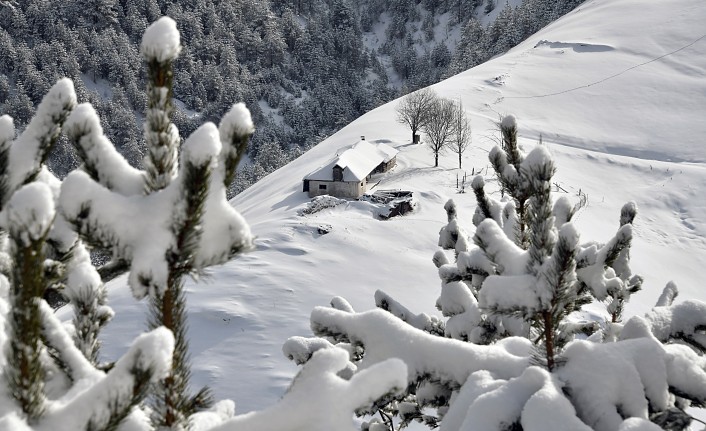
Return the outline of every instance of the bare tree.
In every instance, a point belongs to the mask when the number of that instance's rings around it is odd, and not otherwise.
[[[438,162],[439,154],[444,151],[451,141],[455,133],[455,125],[456,107],[454,102],[448,99],[443,99],[437,98],[432,104],[426,117],[426,121],[422,129],[426,136],[425,141],[434,154],[435,160],[435,167],[438,167]]]
[[[462,167],[462,155],[470,145],[471,141],[471,128],[470,121],[466,115],[461,102],[455,105],[454,126],[455,132],[451,139],[450,146],[453,152],[458,155],[458,166],[460,170]]]
[[[399,123],[406,124],[411,128],[412,134],[412,142],[417,143],[417,132],[423,128],[426,122],[426,116],[431,106],[438,97],[434,91],[430,88],[426,88],[407,95],[400,103],[397,108],[397,120]]]

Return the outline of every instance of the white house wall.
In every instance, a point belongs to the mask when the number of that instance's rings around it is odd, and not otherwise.
[[[309,197],[313,197],[323,195],[329,195],[344,198],[359,198],[365,191],[366,185],[366,181],[360,182],[332,181],[309,180]],[[320,185],[325,185],[327,189],[321,189]]]

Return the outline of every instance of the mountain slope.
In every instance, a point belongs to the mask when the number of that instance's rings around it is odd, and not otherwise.
[[[681,289],[681,297],[706,300],[701,269],[706,266],[706,154],[702,141],[706,128],[703,116],[706,106],[706,39],[702,38],[706,9],[699,0],[647,3],[635,0],[591,0],[501,57],[433,86],[442,97],[460,98],[474,125],[473,147],[464,157],[464,171],[482,171],[489,183],[487,154],[497,136],[494,124],[500,113],[515,113],[525,148],[531,148],[540,135],[557,160],[558,195],[565,192],[575,203],[579,190],[588,195],[588,204],[575,218],[583,240],[607,240],[617,227],[621,204],[634,199],[639,207],[632,257],[634,271],[645,276],[644,292],[634,295],[625,316],[648,310],[667,281],[673,279]],[[408,143],[409,131],[394,121],[395,101],[369,112],[311,150],[242,193],[233,201],[259,238],[257,251],[215,270],[210,279],[189,286],[190,321],[195,384],[211,384],[218,398],[234,398],[238,412],[264,408],[280,397],[297,368],[281,355],[281,346],[288,336],[309,334],[308,317],[313,306],[326,304],[336,294],[347,298],[356,309],[372,308],[375,289],[383,289],[416,312],[434,313],[433,305],[439,291],[439,280],[431,260],[437,244],[439,228],[445,223],[444,202],[449,198],[456,200],[463,226],[472,233],[473,194],[457,194],[455,155],[449,154],[433,169],[433,155],[423,146]],[[368,203],[352,202],[305,217],[296,214],[309,200],[301,190],[301,178],[333,157],[336,151],[355,142],[363,134],[370,141],[380,140],[400,150],[397,168],[381,177],[377,188],[414,190],[419,206],[414,213],[387,221],[376,220]],[[110,286],[110,301],[117,315],[104,334],[106,355],[112,357],[125,350],[127,344],[144,326],[144,306],[133,301],[122,279]],[[331,232],[322,236],[316,231],[320,225],[330,225]],[[603,306],[593,305],[590,310],[599,314]],[[523,98],[567,91],[554,96]]]

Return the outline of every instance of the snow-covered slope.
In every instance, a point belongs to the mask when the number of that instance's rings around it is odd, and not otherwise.
[[[433,168],[433,155],[423,146],[409,144],[409,131],[395,122],[396,100],[365,115],[296,160],[267,177],[237,197],[234,202],[259,238],[257,251],[214,270],[211,277],[189,285],[191,347],[195,385],[210,384],[218,398],[234,398],[238,412],[264,408],[281,396],[297,368],[283,357],[280,346],[291,335],[309,335],[308,316],[314,306],[327,304],[334,295],[344,296],[359,310],[374,308],[373,293],[381,288],[417,312],[433,313],[440,283],[431,260],[445,216],[442,204],[454,197],[466,228],[472,231],[471,217],[476,203],[472,193],[458,194],[457,177],[481,170],[489,183],[487,153],[497,139],[494,123],[502,113],[516,114],[524,146],[529,149],[541,135],[558,162],[557,190],[577,202],[579,191],[588,195],[588,204],[575,219],[584,240],[607,240],[618,226],[620,208],[627,200],[635,200],[639,208],[632,251],[633,269],[645,277],[644,291],[633,296],[625,315],[644,312],[653,305],[666,282],[673,279],[681,290],[680,298],[706,299],[703,270],[706,265],[706,106],[706,7],[701,0],[647,1],[639,0],[591,0],[505,55],[434,86],[440,95],[461,100],[473,123],[473,148],[464,156],[464,170],[458,171],[454,154],[445,155],[439,168]],[[400,151],[397,168],[380,178],[379,189],[396,188],[415,191],[419,204],[415,213],[385,221],[375,219],[368,204],[353,202],[307,216],[297,215],[309,200],[301,190],[301,178],[327,161],[340,149],[357,141],[360,136],[394,146]],[[133,301],[123,279],[112,283],[110,302],[117,316],[104,333],[104,355],[114,357],[145,327],[144,306]],[[332,227],[326,236],[316,232],[320,224]]]

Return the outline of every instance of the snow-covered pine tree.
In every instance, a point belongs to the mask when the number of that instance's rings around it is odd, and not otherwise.
[[[162,327],[138,338],[129,351],[106,372],[99,363],[98,331],[112,316],[112,311],[105,303],[105,289],[83,245],[57,208],[60,182],[45,166],[48,155],[58,138],[63,124],[77,102],[71,81],[64,78],[51,88],[23,133],[16,140],[13,122],[9,116],[0,117],[0,226],[2,238],[0,249],[0,375],[7,390],[0,391],[0,429],[58,429],[62,430],[89,429],[97,430],[114,429],[128,417],[134,429],[145,429],[144,413],[136,408],[146,395],[150,385],[167,374],[174,342],[171,334]],[[71,301],[75,316],[70,329],[60,323],[42,297],[48,288],[60,288]]]
[[[175,125],[171,123],[173,70],[172,65],[181,48],[176,23],[169,18],[161,18],[145,31],[141,48],[148,67],[148,105],[144,129],[147,148],[144,172],[133,168],[115,150],[103,133],[93,108],[89,104],[79,105],[67,121],[66,128],[84,163],[84,171],[71,172],[62,185],[61,202],[64,213],[82,236],[92,243],[111,250],[113,259],[104,273],[116,273],[130,269],[129,283],[136,298],[150,297],[149,328],[164,326],[174,333],[175,345],[170,375],[159,384],[153,407],[155,425],[179,429],[186,428],[190,416],[211,404],[209,391],[205,388],[192,395],[188,393],[190,374],[183,279],[187,275],[200,273],[208,266],[224,262],[241,252],[251,248],[252,236],[242,217],[228,204],[225,192],[254,129],[249,112],[242,103],[235,105],[222,121],[219,129],[209,122],[197,129],[183,144],[179,155],[180,137]],[[140,223],[135,223],[134,215],[143,215]]]
[[[502,192],[508,194],[513,199],[516,222],[514,242],[524,249],[528,249],[529,244],[527,228],[529,222],[527,210],[530,193],[530,184],[525,181],[521,175],[520,169],[524,156],[519,147],[517,139],[517,124],[514,116],[508,115],[503,118],[499,124],[502,145],[494,147],[489,154],[489,158],[501,185]],[[491,215],[483,213],[486,218]]]
[[[531,325],[534,331],[526,332],[542,350],[542,360],[550,371],[554,368],[559,349],[573,338],[572,330],[593,328],[590,323],[566,325],[565,318],[583,304],[592,302],[577,280],[575,271],[578,248],[578,233],[569,222],[556,226],[551,195],[551,180],[555,167],[546,147],[539,145],[520,162],[518,182],[527,184],[530,196],[527,212],[529,223],[525,231],[528,235],[529,248],[526,252],[511,242],[494,219],[486,219],[478,225],[474,240],[496,267],[495,271],[483,282],[479,297],[480,306],[488,313],[520,317]]]

